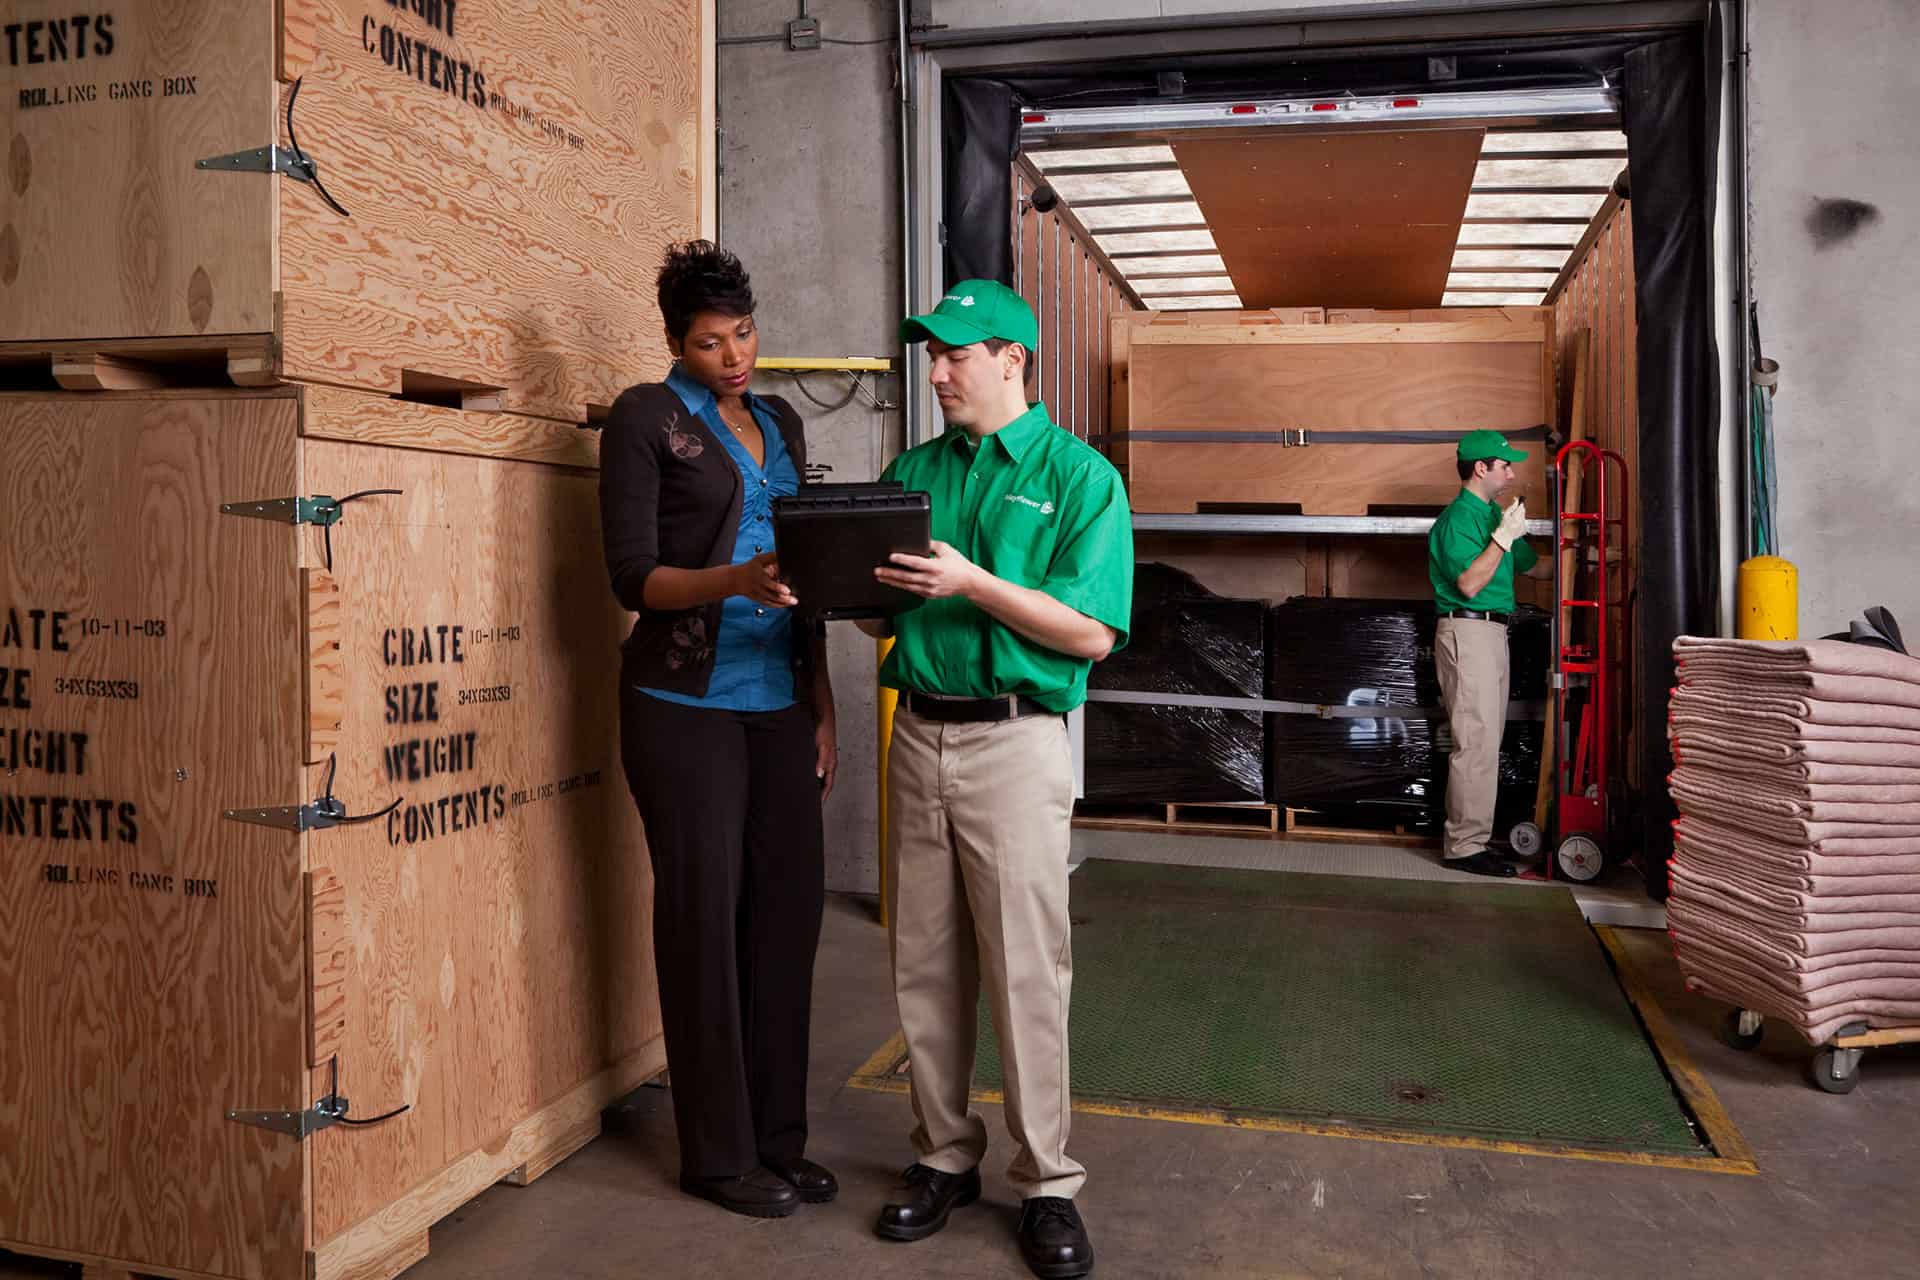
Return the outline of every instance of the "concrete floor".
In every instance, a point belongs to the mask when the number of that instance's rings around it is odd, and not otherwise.
[[[1900,1048],[1869,1055],[1856,1093],[1827,1097],[1804,1083],[1805,1046],[1777,1027],[1753,1055],[1726,1050],[1712,1035],[1717,1009],[1685,996],[1658,933],[1635,935],[1662,1003],[1758,1158],[1757,1178],[1085,1115],[1075,1116],[1073,1152],[1092,1172],[1080,1202],[1095,1241],[1100,1277],[1464,1276],[1565,1277],[1629,1275],[1772,1276],[1830,1266],[1852,1276],[1912,1275],[1920,1228],[1913,1208],[1920,1129],[1920,1053]],[[878,1241],[869,1224],[909,1154],[907,1099],[845,1087],[848,1076],[895,1030],[884,937],[867,900],[830,899],[816,984],[811,1155],[839,1173],[841,1199],[771,1223],[736,1217],[678,1193],[669,1095],[643,1088],[609,1113],[606,1135],[528,1188],[494,1187],[432,1231],[431,1254],[406,1280],[583,1280],[620,1277],[897,1277],[918,1280],[1026,1276],[1012,1237],[1017,1207],[1002,1176],[1010,1152],[1000,1108],[985,1108],[994,1144],[986,1163],[986,1199],[956,1215],[946,1232],[913,1246]],[[58,1268],[0,1261],[3,1280],[63,1274]]]

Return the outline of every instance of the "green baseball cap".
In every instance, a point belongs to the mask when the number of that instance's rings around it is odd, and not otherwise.
[[[1460,460],[1469,462],[1482,460],[1503,459],[1513,463],[1524,461],[1528,456],[1526,451],[1511,446],[1499,432],[1489,429],[1478,429],[1466,433],[1459,441],[1457,455]]]
[[[914,344],[932,339],[954,346],[965,346],[993,338],[1018,343],[1031,353],[1037,350],[1038,326],[1034,311],[1020,295],[1005,285],[990,280],[970,279],[952,286],[931,313],[907,318],[900,327],[902,341]]]

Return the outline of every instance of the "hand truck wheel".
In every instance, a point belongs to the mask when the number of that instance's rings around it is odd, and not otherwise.
[[[1604,866],[1604,853],[1599,843],[1590,836],[1575,834],[1567,837],[1561,842],[1556,855],[1558,868],[1567,879],[1581,883],[1591,882],[1599,877]]]
[[[1514,825],[1509,832],[1508,839],[1509,846],[1516,857],[1531,861],[1541,854],[1545,846],[1545,836],[1539,827],[1530,821],[1522,821]]]

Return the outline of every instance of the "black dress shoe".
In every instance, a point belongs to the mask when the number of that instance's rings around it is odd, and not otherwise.
[[[680,1183],[682,1190],[710,1201],[730,1211],[751,1217],[776,1218],[788,1216],[796,1211],[800,1203],[800,1195],[783,1179],[762,1167],[741,1176],[709,1178],[682,1177]]]
[[[876,1224],[876,1233],[883,1238],[901,1241],[917,1241],[936,1233],[945,1226],[951,1210],[974,1203],[982,1193],[978,1168],[957,1174],[944,1172],[916,1163],[903,1172],[902,1181],[909,1193],[902,1200],[885,1205]]]
[[[795,1190],[801,1200],[810,1203],[824,1203],[832,1201],[838,1193],[837,1180],[831,1172],[818,1164],[802,1158],[782,1159],[762,1156],[762,1167],[779,1177]]]
[[[1516,866],[1484,850],[1464,858],[1448,860],[1444,864],[1449,868],[1499,878],[1510,878],[1517,875]]]
[[[1089,1274],[1094,1266],[1093,1250],[1086,1230],[1072,1200],[1058,1197],[1037,1197],[1024,1200],[1018,1233],[1022,1254],[1033,1273],[1044,1280],[1069,1280]]]

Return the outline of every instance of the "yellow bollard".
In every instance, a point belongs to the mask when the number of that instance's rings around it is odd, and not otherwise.
[[[878,685],[877,692],[878,829],[876,843],[879,859],[880,921],[884,928],[890,921],[890,878],[887,846],[888,816],[887,790],[891,732],[898,698],[897,690]],[[877,640],[876,672],[885,661],[894,643],[891,637]]]
[[[1761,556],[1748,559],[1739,566],[1736,596],[1737,634],[1740,639],[1778,641],[1798,639],[1797,600],[1797,569],[1793,563],[1780,557]]]

